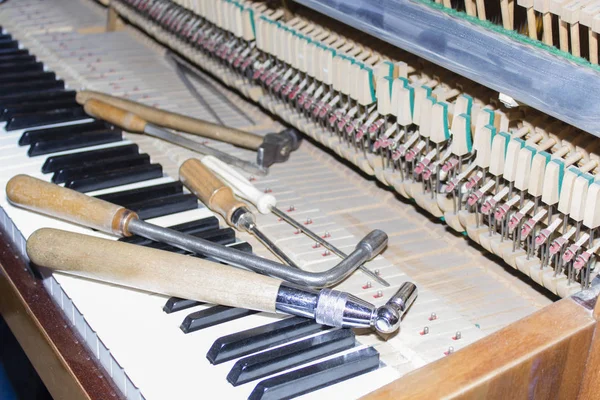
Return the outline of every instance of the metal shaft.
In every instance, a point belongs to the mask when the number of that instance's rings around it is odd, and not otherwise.
[[[268,248],[279,258],[285,263],[294,268],[299,269],[299,266],[292,260],[274,243],[265,235],[258,229],[256,225],[251,226],[247,229],[251,233],[256,236],[256,238]]]
[[[235,157],[216,149],[207,146],[203,144],[172,133],[153,124],[147,123],[144,131],[147,135],[158,138],[205,155],[211,155],[221,160],[226,163],[236,166],[251,173],[262,176],[267,174],[267,170],[253,163]]]
[[[192,252],[209,256],[232,265],[282,279],[289,282],[305,286],[318,288],[332,286],[342,281],[358,268],[358,266],[379,254],[387,244],[387,236],[383,231],[375,230],[366,235],[357,245],[355,250],[334,267],[326,271],[315,273],[293,268],[244,252],[217,244],[210,241],[148,223],[138,219],[132,219],[127,226],[129,232],[149,239],[168,244]]]
[[[309,237],[322,245],[336,255],[343,259],[347,257],[347,255],[336,247],[309,229],[308,229],[291,217],[274,206],[269,207],[274,214],[291,225],[304,233]],[[367,268],[362,264],[358,268],[366,274],[385,287],[389,287],[390,284],[372,271]]]

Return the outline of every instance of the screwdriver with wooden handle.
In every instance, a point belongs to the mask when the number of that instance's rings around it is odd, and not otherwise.
[[[110,283],[166,295],[223,305],[261,311],[297,315],[313,319],[318,323],[334,327],[357,328],[373,328],[382,333],[389,334],[398,329],[402,315],[416,299],[417,287],[409,282],[404,283],[387,304],[379,308],[348,293],[329,289],[316,290],[284,282],[277,279],[198,258],[126,243],[50,228],[43,228],[34,232],[28,239],[26,250],[31,261],[36,265]]]
[[[133,211],[106,201],[26,175],[17,175],[9,180],[6,186],[6,196],[13,205],[32,211],[37,212],[114,235],[125,236],[138,235],[154,241],[165,243],[194,253],[209,256],[232,265],[275,277],[294,283],[311,287],[328,287],[339,283],[355,271],[358,266],[379,254],[387,244],[387,235],[379,230],[375,230],[366,235],[356,246],[355,250],[339,263],[327,271],[311,272],[293,268],[285,265],[203,239],[149,223],[140,219]]]
[[[276,207],[277,201],[275,197],[271,194],[265,193],[260,191],[244,177],[228,165],[214,157],[210,156],[206,156],[200,161],[210,169],[232,188],[235,195],[248,201],[256,207],[258,211],[264,214],[271,212],[326,248],[341,258],[346,258],[346,254],[323,238]],[[388,282],[362,264],[359,269],[367,275],[385,287],[391,286]]]
[[[192,158],[185,161],[181,166],[179,170],[179,177],[181,182],[209,208],[223,217],[228,224],[242,230],[252,234],[281,260],[287,264],[295,268],[299,268],[281,249],[259,230],[256,224],[255,217],[250,211],[245,203],[236,199],[231,188],[218,178],[210,169],[203,165],[200,160]]]
[[[221,151],[173,133],[153,124],[133,113],[96,99],[88,99],[84,105],[84,109],[87,114],[93,117],[104,120],[120,127],[130,132],[137,133],[143,133],[148,135],[180,146],[205,155],[211,155],[229,164],[234,165],[253,174],[265,175],[268,170],[255,164],[230,155]]]

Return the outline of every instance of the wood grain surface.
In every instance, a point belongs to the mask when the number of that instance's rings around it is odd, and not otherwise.
[[[231,188],[222,181],[198,159],[190,158],[181,165],[179,172],[180,181],[206,205],[212,210],[223,216],[230,225],[235,225],[232,220],[232,216],[238,208],[246,207],[246,204],[236,199]]]
[[[89,115],[96,118],[101,119],[118,126],[130,132],[139,133],[143,133],[147,123],[146,121],[135,114],[118,107],[96,99],[91,99],[85,102],[84,107],[85,112]]]
[[[77,93],[76,99],[79,104],[85,104],[91,99],[95,99],[133,113],[151,123],[167,128],[174,129],[180,131],[233,144],[234,145],[254,150],[258,149],[262,143],[263,137],[237,129],[210,123],[210,122],[163,110],[132,101],[116,97],[103,93],[92,91],[81,91]]]
[[[160,250],[49,228],[42,228],[33,233],[27,241],[27,253],[33,263],[55,270],[59,270],[102,281],[161,294],[216,304],[271,312],[275,312],[275,301],[281,281],[277,279],[210,261]]]
[[[598,347],[594,334],[597,323],[589,309],[569,298],[565,298],[459,351],[406,375],[365,397],[372,400],[389,399],[576,399],[580,390],[591,344]],[[586,399],[599,397],[596,392],[590,397],[580,397]],[[593,370],[597,374],[596,364]],[[595,353],[592,358],[598,359]]]
[[[73,190],[26,175],[17,175],[8,182],[6,188],[6,194],[11,203],[20,207],[99,230],[103,232],[124,236],[130,236],[127,227],[130,220],[138,217],[135,213],[123,207],[98,199],[91,197]]]
[[[44,287],[42,280],[33,275],[26,262],[16,251],[16,245],[9,240],[9,236],[0,226],[0,313],[5,320],[42,380],[54,399],[59,400],[100,399],[124,399],[123,395],[108,376],[79,336],[72,325],[64,316]]]

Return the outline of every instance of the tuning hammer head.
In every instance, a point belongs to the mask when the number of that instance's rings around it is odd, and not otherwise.
[[[279,133],[270,133],[264,136],[263,142],[257,150],[257,164],[261,167],[266,169],[275,163],[279,163],[287,161],[291,152],[297,150],[300,144],[301,136],[298,131],[292,128],[289,128]]]

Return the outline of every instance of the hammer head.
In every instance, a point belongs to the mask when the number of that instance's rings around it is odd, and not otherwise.
[[[265,136],[263,142],[257,151],[257,164],[264,168],[268,168],[273,164],[287,161],[291,152],[299,148],[301,137],[299,132],[291,127],[279,133],[270,133]]]

